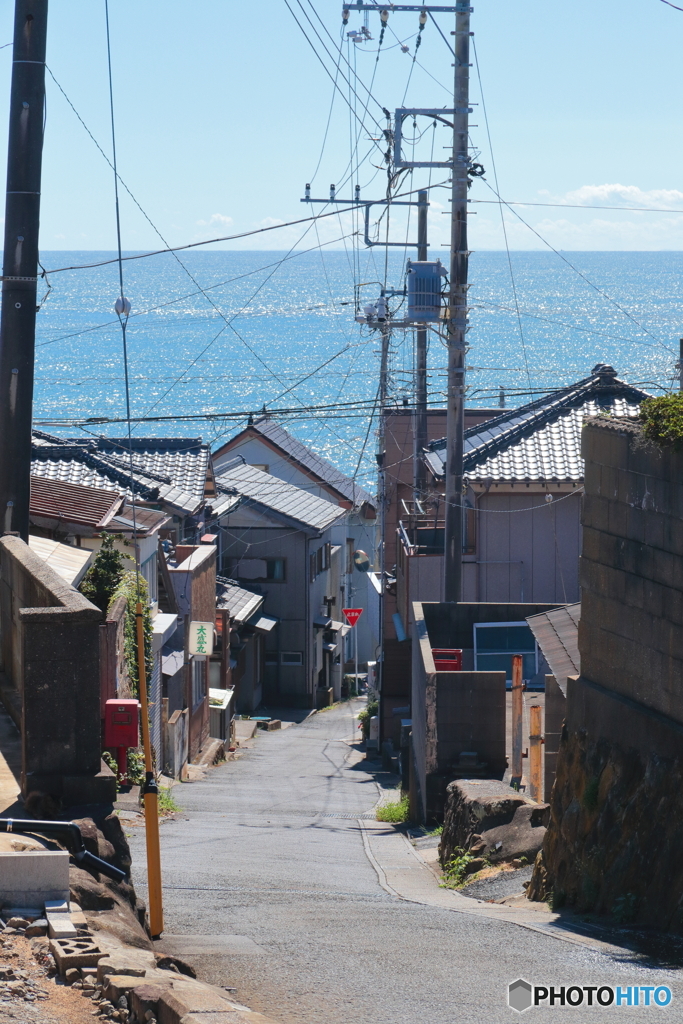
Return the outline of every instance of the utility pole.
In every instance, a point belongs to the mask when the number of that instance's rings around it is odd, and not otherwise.
[[[420,326],[416,331],[414,439],[414,497],[417,502],[424,498],[426,486],[426,468],[420,454],[427,444],[427,330],[425,326]],[[427,233],[428,195],[427,191],[418,191],[418,238],[417,257],[418,261],[427,261]]]
[[[379,448],[376,459],[378,465],[380,517],[380,552],[379,639],[380,647],[383,653],[384,636],[384,617],[386,594],[386,477],[385,454],[386,445],[385,428],[386,405],[388,389],[388,363],[391,327],[385,318],[380,326],[381,341],[379,391]],[[384,676],[384,660],[383,654],[379,662],[378,681],[378,689],[381,693]],[[385,305],[380,310],[386,319],[386,300],[380,299]]]
[[[45,90],[45,62],[48,0],[15,0],[15,11],[8,147],[2,297],[0,320],[0,436],[2,440],[0,459],[0,511],[3,533],[17,533],[28,542],[29,519],[32,410],[33,394],[39,224]]]
[[[448,360],[447,409],[447,457],[446,461],[444,591],[445,601],[458,602],[462,597],[463,470],[465,375],[468,286],[467,207],[469,155],[469,111],[470,7],[459,5],[456,10],[456,22],[454,54],[454,92],[450,274],[449,303],[447,326]]]

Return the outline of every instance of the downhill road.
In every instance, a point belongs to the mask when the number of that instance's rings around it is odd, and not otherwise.
[[[385,892],[365,851],[358,816],[369,816],[378,796],[377,786],[351,745],[357,739],[354,717],[359,701],[314,716],[281,732],[259,733],[255,746],[236,761],[211,770],[206,780],[174,788],[184,818],[165,823],[161,829],[166,931],[160,946],[187,958],[206,982],[235,987],[237,1000],[285,1024],[463,1024],[508,1022],[520,1016],[507,1006],[507,984],[522,976],[533,984],[577,985],[670,985],[675,997],[668,1008],[533,1008],[528,1020],[544,1024],[562,1018],[585,1024],[601,1021],[683,1021],[682,992],[677,972],[634,960],[629,953],[617,957],[510,924],[407,901]],[[144,831],[136,828],[132,840],[136,884],[145,895]]]

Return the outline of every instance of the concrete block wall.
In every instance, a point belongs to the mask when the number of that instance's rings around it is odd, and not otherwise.
[[[598,684],[683,723],[683,453],[670,452],[643,441],[638,426],[626,421],[590,420],[583,430],[582,448],[586,469],[583,517],[584,536],[581,562],[582,614],[579,629],[582,675]]]

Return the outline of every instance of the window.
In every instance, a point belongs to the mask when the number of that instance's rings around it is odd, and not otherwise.
[[[261,558],[250,558],[236,559],[229,559],[228,572],[231,577],[246,580],[266,580],[276,582],[284,582],[286,578],[286,559],[282,558],[265,559]]]
[[[285,559],[281,558],[274,559],[266,559],[266,579],[268,580],[281,582],[285,580]]]
[[[206,695],[206,680],[205,661],[193,657],[192,666],[192,710],[194,711],[204,699]]]
[[[530,680],[538,671],[538,661],[536,641],[526,621],[502,623],[476,623],[474,627],[475,671],[506,671],[506,681],[511,682],[512,676],[512,655],[522,655],[523,661],[522,675],[524,680]]]
[[[302,652],[281,652],[281,664],[291,666],[299,666],[303,665],[303,656]]]

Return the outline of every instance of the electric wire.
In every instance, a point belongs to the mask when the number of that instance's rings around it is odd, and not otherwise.
[[[500,203],[499,208],[513,295],[524,361],[529,385],[531,386],[531,378],[519,304],[512,263],[504,212],[502,203]],[[500,191],[487,111],[483,88],[476,44],[473,37],[472,42],[485,125],[488,140],[496,191]]]
[[[106,35],[112,152],[113,161],[116,231],[120,296],[120,311],[118,302],[116,307],[122,331],[123,361],[124,365],[126,417],[129,451],[130,473],[130,484],[133,497],[131,504],[133,527],[133,540],[136,578],[136,595],[138,606],[141,600],[140,548],[138,542],[136,511],[134,496],[134,470],[130,397],[129,369],[127,339],[127,323],[130,306],[124,292],[121,228],[118,181],[115,120],[109,12],[109,1],[104,1]]]
[[[635,319],[632,315],[603,290],[596,285],[572,263],[562,252],[558,250],[549,242],[532,226],[525,221],[517,211],[511,208],[498,194],[496,190],[485,177],[479,178],[511,211],[520,221],[564,262],[595,291],[613,305],[637,327],[665,349],[673,354],[673,351]]]

